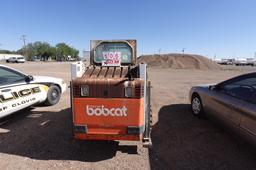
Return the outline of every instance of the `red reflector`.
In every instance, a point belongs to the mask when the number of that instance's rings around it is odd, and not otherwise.
[[[77,86],[73,86],[73,96],[78,97],[79,97],[81,92],[80,91],[80,86],[76,85]]]
[[[141,97],[141,88],[142,87],[139,86],[135,87],[135,97]]]

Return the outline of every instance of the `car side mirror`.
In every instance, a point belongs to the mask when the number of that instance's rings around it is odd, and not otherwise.
[[[209,90],[214,91],[221,91],[222,90],[222,86],[217,84],[218,85],[211,85],[209,86]]]
[[[33,80],[33,76],[29,75],[25,77],[25,82],[29,83],[29,82]]]
[[[211,85],[208,87],[210,88],[208,89],[212,91],[217,89],[216,86],[217,85]]]

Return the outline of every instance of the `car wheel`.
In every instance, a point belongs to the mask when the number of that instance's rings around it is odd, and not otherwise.
[[[193,115],[197,116],[198,117],[204,117],[205,115],[204,110],[203,112],[203,107],[201,99],[199,95],[197,94],[193,94],[191,101],[191,108]]]
[[[47,98],[45,102],[46,103],[44,104],[49,106],[57,104],[59,102],[61,95],[61,91],[59,87],[55,85],[51,85],[49,88],[48,92],[47,93]]]

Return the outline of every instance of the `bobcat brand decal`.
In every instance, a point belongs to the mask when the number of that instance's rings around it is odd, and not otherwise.
[[[100,106],[91,105],[87,105],[86,108],[86,112],[88,116],[111,116],[122,117],[126,117],[127,115],[127,108],[125,106],[121,107],[113,108],[108,108],[102,105]]]

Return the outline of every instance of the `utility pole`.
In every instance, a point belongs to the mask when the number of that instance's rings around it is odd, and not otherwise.
[[[161,53],[161,48],[159,48],[158,53],[159,51],[159,56]]]
[[[27,57],[29,57],[27,55],[26,42],[26,35],[22,35],[21,38],[21,39],[23,42],[24,53],[22,54]]]
[[[182,48],[182,53],[184,58],[184,56],[185,48]]]

